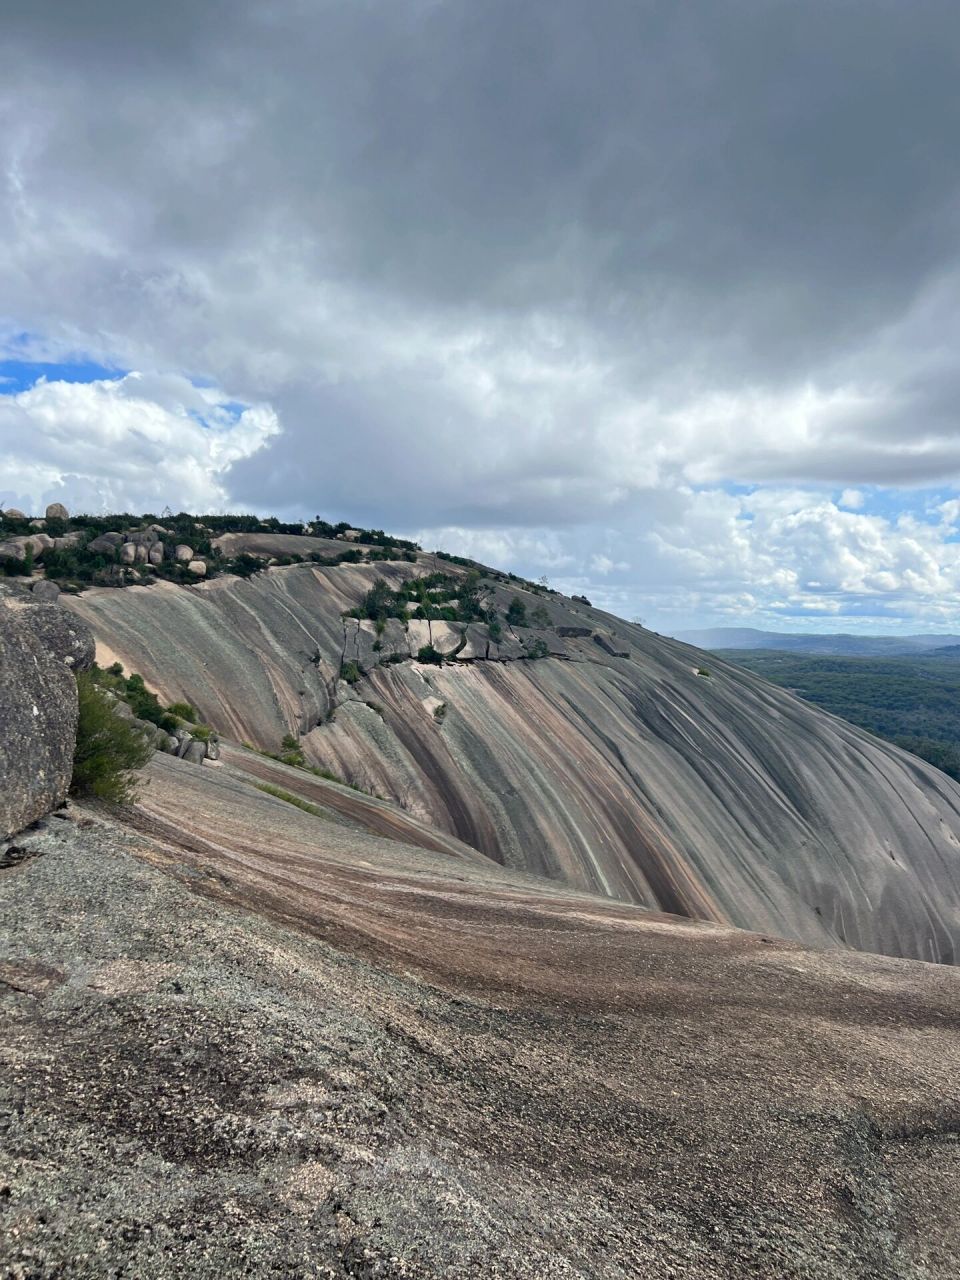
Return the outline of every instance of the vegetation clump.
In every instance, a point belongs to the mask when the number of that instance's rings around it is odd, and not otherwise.
[[[135,772],[144,767],[154,752],[143,730],[122,715],[114,698],[98,684],[93,672],[84,672],[77,675],[79,711],[71,790],[72,794],[95,797],[113,804],[129,804],[136,798],[137,786]]]
[[[527,625],[526,605],[522,599],[518,596],[514,596],[510,602],[506,615],[508,624],[515,627]]]
[[[300,797],[268,783],[256,782],[255,785],[257,789],[296,807],[314,816],[322,818],[326,816],[321,809]]]

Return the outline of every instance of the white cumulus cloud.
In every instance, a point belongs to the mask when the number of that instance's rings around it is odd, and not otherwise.
[[[169,505],[175,509],[217,510],[226,502],[230,466],[257,453],[280,429],[276,413],[268,404],[238,404],[218,389],[195,386],[189,379],[174,375],[149,375],[132,372],[122,377],[83,382],[41,380],[23,392],[0,396],[0,448],[3,458],[0,493],[3,503],[38,512],[51,500],[63,501],[71,510],[158,511]]]

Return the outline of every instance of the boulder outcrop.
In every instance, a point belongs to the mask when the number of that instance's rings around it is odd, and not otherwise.
[[[49,504],[46,508],[45,517],[48,520],[69,520],[69,513],[66,507],[58,502]]]
[[[60,595],[60,587],[53,581],[46,579],[39,579],[32,585],[32,595],[35,600],[46,603],[55,603],[58,599]]]
[[[111,554],[124,543],[123,535],[116,532],[107,532],[96,537],[88,543],[88,550],[101,554]]]
[[[54,654],[27,619],[32,609],[15,610],[0,601],[0,779],[0,840],[23,829],[64,801],[70,783],[77,725],[77,694],[74,676],[60,656]],[[54,606],[35,606],[38,610]]]

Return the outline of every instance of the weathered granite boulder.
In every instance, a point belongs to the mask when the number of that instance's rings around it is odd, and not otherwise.
[[[206,575],[207,571],[207,566],[205,561],[201,559],[192,559],[187,565],[188,571],[196,576],[201,577]]]
[[[96,553],[105,554],[110,554],[115,551],[117,547],[123,544],[124,539],[120,533],[112,532],[107,532],[91,540],[88,544],[88,550]]]
[[[158,566],[163,562],[164,556],[164,545],[161,541],[149,547],[148,554],[149,563],[154,566]]]
[[[45,603],[55,603],[60,595],[60,588],[55,582],[45,579],[38,579],[33,585],[31,594],[34,600]]]
[[[183,563],[190,563],[194,558],[193,548],[185,544],[180,544],[176,546],[174,554],[176,561]]]
[[[136,545],[150,546],[159,541],[159,536],[153,527],[146,529],[132,529],[125,531],[124,536],[125,541],[134,543]]]
[[[25,519],[26,517],[24,512],[17,508],[12,507],[6,509],[2,514],[8,518],[13,519]]]
[[[203,760],[207,757],[207,744],[199,739],[193,739],[187,745],[186,749],[182,754],[181,758],[190,763],[197,764],[202,764]]]
[[[119,548],[120,562],[123,564],[134,564],[138,548],[136,543],[131,542],[124,542]]]
[[[212,738],[206,743],[206,758],[215,761],[220,759],[220,748],[219,743],[216,739]]]
[[[39,560],[45,550],[54,546],[54,540],[48,535],[42,532],[10,538],[0,544],[0,557],[12,557],[18,559],[23,559],[27,552],[27,547],[30,546],[35,560]]]
[[[62,503],[51,503],[46,507],[45,518],[49,520],[57,519],[64,520],[69,520],[69,514],[67,509]]]
[[[92,631],[85,621],[55,603],[34,602],[19,606],[16,612],[18,618],[51,655],[75,671],[89,670],[95,659],[95,641]]]
[[[65,798],[70,783],[77,724],[77,690],[71,671],[42,645],[42,641],[23,623],[23,610],[16,611],[0,604],[0,754],[0,839],[16,833],[59,805]]]

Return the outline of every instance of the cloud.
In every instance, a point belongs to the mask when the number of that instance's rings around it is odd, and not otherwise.
[[[950,544],[907,533],[870,505],[880,489],[954,490],[960,470],[957,172],[959,9],[943,0],[902,5],[816,0],[794,7],[753,0],[587,4],[585,0],[451,0],[183,3],[160,9],[100,0],[65,9],[8,0],[0,61],[0,291],[11,334],[31,333],[50,360],[76,351],[109,367],[169,370],[189,386],[206,379],[246,405],[244,425],[211,419],[207,432],[162,389],[141,387],[142,412],[112,391],[88,449],[50,414],[29,416],[5,485],[33,494],[68,481],[100,506],[172,489],[171,505],[233,505],[437,532],[520,569],[569,573],[608,592],[696,600],[699,610],[798,597],[803,608],[873,597],[918,607],[932,581],[950,585]],[[175,422],[186,445],[181,460],[159,438]],[[76,422],[81,394],[61,395],[62,423]]]
[[[4,457],[2,498],[6,503],[38,512],[48,501],[62,501],[75,511],[159,511],[168,505],[176,509],[215,510],[225,503],[230,467],[259,451],[280,430],[276,415],[268,405],[237,405],[216,389],[196,387],[183,377],[145,375],[134,372],[115,379],[82,383],[42,380],[19,394],[0,396],[0,444]]]

